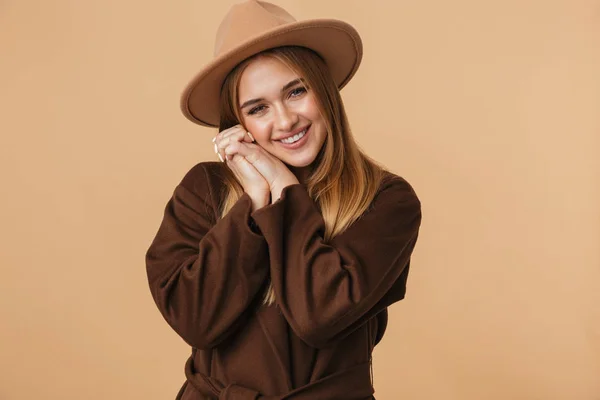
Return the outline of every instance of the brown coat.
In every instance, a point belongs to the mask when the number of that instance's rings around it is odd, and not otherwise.
[[[277,202],[252,212],[250,197],[245,193],[223,219],[219,218],[219,205],[223,196],[222,162],[202,162],[191,169],[176,188],[165,209],[164,218],[146,256],[147,272],[151,293],[161,313],[168,323],[192,348],[185,369],[186,380],[176,398],[181,400],[202,399],[260,400],[374,399],[370,365],[373,348],[381,340],[387,324],[387,306],[404,298],[411,255],[417,239],[421,218],[421,204],[410,184],[399,176],[388,173],[370,210],[327,244],[323,241],[324,223],[322,215],[302,184],[287,186]],[[276,305],[266,307],[261,303],[269,276],[275,289]]]

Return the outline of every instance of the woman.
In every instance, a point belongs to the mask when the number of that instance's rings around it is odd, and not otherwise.
[[[421,220],[420,202],[408,181],[380,167],[360,151],[351,134],[339,91],[356,72],[362,55],[360,36],[349,24],[333,20],[295,21],[286,11],[270,3],[251,0],[234,6],[221,24],[216,41],[216,58],[193,79],[182,96],[182,111],[194,123],[220,128],[213,142],[220,161],[198,163],[181,179],[166,207],[163,221],[145,257],[151,294],[168,324],[193,348],[185,367],[186,379],[176,399],[374,399],[370,367],[373,348],[381,340],[387,323],[387,306],[404,298],[407,275]]]

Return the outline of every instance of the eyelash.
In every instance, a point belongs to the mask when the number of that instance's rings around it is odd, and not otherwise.
[[[298,91],[300,91],[300,93],[293,97],[297,97],[299,96],[303,93],[307,91],[308,90],[304,87],[298,87],[290,91],[290,95],[295,92]],[[263,105],[259,105],[259,106],[252,108],[248,113],[248,115],[253,115],[260,111],[261,107],[265,107]]]

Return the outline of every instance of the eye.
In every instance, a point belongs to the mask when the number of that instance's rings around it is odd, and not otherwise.
[[[294,89],[290,92],[290,97],[298,97],[305,92],[306,92],[306,88],[302,87],[298,87]]]
[[[265,106],[264,105],[260,105],[260,106],[255,107],[251,109],[248,113],[248,115],[253,115],[263,110]]]

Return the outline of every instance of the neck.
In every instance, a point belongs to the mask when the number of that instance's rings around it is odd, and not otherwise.
[[[305,185],[307,181],[309,176],[312,171],[312,167],[310,164],[309,166],[301,167],[288,166],[288,167],[293,174],[294,174],[301,184]]]

